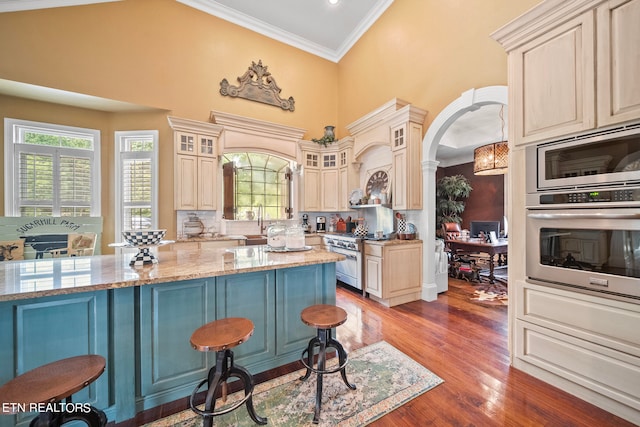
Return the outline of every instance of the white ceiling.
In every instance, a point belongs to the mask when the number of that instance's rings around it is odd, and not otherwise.
[[[328,0],[176,0],[182,3],[331,61],[338,62],[395,0],[339,0],[337,5],[330,5]],[[464,115],[453,123],[442,138],[436,157],[443,167],[472,161],[474,147],[501,140],[501,122],[499,116],[499,105],[488,105]],[[140,111],[146,108],[126,103],[4,80],[0,80],[0,93],[21,97],[107,111]],[[45,8],[72,6],[120,0],[0,0],[0,13]],[[506,119],[507,114],[505,107],[505,137],[507,133]]]

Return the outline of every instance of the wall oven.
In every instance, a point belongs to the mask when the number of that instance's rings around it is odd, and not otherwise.
[[[529,279],[541,283],[617,299],[639,301],[640,297],[640,124],[527,148],[526,154],[527,214],[526,239],[527,251],[526,274]]]
[[[555,210],[529,209],[527,213],[527,262],[526,269],[529,279],[601,293],[605,296],[636,299],[640,300],[640,208],[621,208],[617,209],[576,209],[561,211]]]

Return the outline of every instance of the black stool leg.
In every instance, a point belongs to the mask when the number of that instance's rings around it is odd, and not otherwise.
[[[228,377],[228,365],[229,349],[216,354],[216,365],[209,371],[208,378],[208,389],[205,401],[204,411],[208,413],[213,413],[215,410],[215,405],[216,401],[215,397],[215,393],[219,385],[223,382],[225,382]],[[212,427],[213,423],[213,415],[205,415],[203,421],[203,427]]]
[[[317,369],[318,369],[317,378],[317,385],[316,402],[313,423],[315,424],[319,423],[320,412],[321,408],[322,395],[323,381],[323,371],[325,371],[326,354],[327,334],[327,330],[324,329],[320,330],[319,328],[318,332],[319,344],[320,348],[319,349]]]
[[[355,390],[356,386],[348,381],[346,373],[347,354],[344,348],[338,341],[332,338],[332,329],[317,329],[317,336],[310,340],[307,348],[302,354],[302,361],[306,366],[306,373],[299,379],[303,381],[309,378],[312,372],[316,372],[317,376],[317,383],[316,402],[313,423],[316,424],[319,422],[321,407],[323,383],[323,375],[340,371],[342,379],[349,389]],[[338,354],[339,362],[338,367],[332,370],[327,370],[326,365],[326,355],[328,347],[334,348]],[[314,349],[317,345],[318,351],[317,367],[313,368]]]
[[[197,386],[192,394],[190,401],[190,405],[192,410],[203,417],[203,427],[213,427],[213,417],[228,413],[245,404],[251,418],[256,424],[263,425],[267,424],[267,419],[257,415],[253,406],[252,394],[254,387],[253,378],[249,372],[243,367],[239,366],[235,366],[233,352],[229,349],[217,353],[216,358],[216,365],[209,370],[208,377]],[[231,376],[240,379],[243,383],[245,394],[245,398],[227,407],[216,412],[215,408],[216,402],[216,392],[220,386],[225,386],[227,381]],[[194,398],[198,391],[206,382],[208,386],[207,394],[203,411],[195,407]]]
[[[245,395],[250,397],[246,401],[247,410],[251,418],[256,424],[263,425],[267,424],[267,417],[261,417],[257,415],[254,408],[251,394],[252,394],[254,387],[253,378],[246,368],[239,366],[232,366],[230,370],[230,376],[238,378],[243,382]]]
[[[309,367],[312,367],[313,365],[314,349],[317,343],[319,346],[319,338],[315,337],[310,340],[306,351],[307,355],[307,369],[305,375],[299,378],[303,381],[309,378],[312,371]],[[304,358],[304,351],[303,356]],[[318,334],[319,336],[319,331]]]
[[[338,354],[339,360],[339,365],[344,367],[340,370],[343,381],[349,389],[354,390],[356,389],[356,385],[350,383],[347,378],[346,373],[346,366],[347,356],[346,352],[341,344],[336,340],[331,337],[331,332],[329,331],[329,341],[327,345],[332,347],[336,349]]]

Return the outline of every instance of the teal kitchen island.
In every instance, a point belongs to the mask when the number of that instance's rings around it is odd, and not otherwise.
[[[158,251],[159,264],[132,267],[128,264],[132,254],[0,262],[0,384],[41,365],[64,358],[84,354],[100,354],[107,360],[106,371],[97,381],[74,395],[74,402],[88,402],[105,412],[110,422],[120,422],[133,418],[138,412],[188,396],[215,361],[215,353],[204,353],[193,350],[188,342],[192,332],[205,323],[225,317],[245,317],[254,321],[254,336],[234,350],[236,362],[255,374],[298,360],[315,330],[301,323],[300,312],[307,306],[320,303],[335,304],[336,290],[335,262],[344,258],[340,255],[317,249],[306,251],[282,253],[269,252],[266,246],[255,246],[198,250],[180,250],[176,244],[172,249]],[[34,414],[0,415],[0,426],[27,425]]]

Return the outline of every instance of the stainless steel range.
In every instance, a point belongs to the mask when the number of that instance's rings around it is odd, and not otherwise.
[[[357,289],[363,290],[363,239],[350,234],[328,234],[323,237],[325,247],[328,251],[344,255],[347,259],[336,263],[336,279]]]

